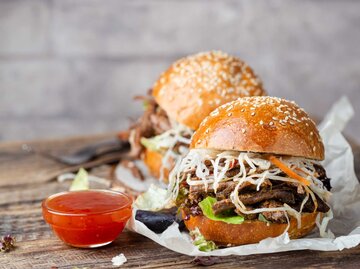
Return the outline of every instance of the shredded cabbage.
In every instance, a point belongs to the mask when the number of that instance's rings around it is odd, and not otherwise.
[[[174,206],[174,204],[172,203],[165,203],[166,199],[167,191],[153,184],[151,184],[147,191],[139,195],[135,201],[133,205],[135,208],[145,210],[154,211],[158,211],[165,208],[170,208]]]
[[[268,160],[264,158],[262,154],[245,152],[229,151],[216,151],[201,149],[192,149],[183,159],[178,161],[175,167],[169,176],[168,199],[176,199],[179,191],[180,183],[185,180],[189,186],[202,185],[207,189],[212,186],[216,194],[219,183],[231,180],[238,183],[233,191],[230,195],[230,198],[237,210],[243,214],[249,214],[276,211],[281,211],[285,212],[286,218],[289,215],[297,219],[298,227],[301,227],[301,213],[306,202],[310,197],[313,201],[316,208],[317,205],[315,194],[323,200],[327,202],[331,194],[323,185],[323,184],[316,176],[315,164],[320,165],[318,161],[297,157],[283,156],[278,158],[291,169],[297,169],[296,172],[303,177],[310,181],[310,186],[307,186],[295,179],[284,176],[282,171]],[[285,204],[281,207],[271,208],[259,208],[249,211],[239,198],[239,187],[246,182],[255,185],[258,191],[261,185],[266,179],[287,182],[303,188],[307,194],[302,202],[300,210],[298,211]],[[239,172],[235,176],[227,177],[226,172],[232,168],[236,162],[239,166]],[[330,219],[325,217],[322,221],[321,231],[325,231],[327,223]],[[205,163],[211,163],[213,167],[213,172],[211,172]],[[196,178],[191,178],[191,172],[196,174]],[[320,232],[324,235],[326,233]]]
[[[193,244],[201,251],[208,252],[217,249],[217,248],[216,244],[212,241],[209,241],[204,238],[199,229],[199,228],[196,227],[194,230],[190,231],[190,236],[194,237],[193,238]]]
[[[177,153],[174,149],[177,143],[182,143],[186,145],[189,145],[191,141],[190,137],[192,136],[193,130],[181,124],[171,120],[171,129],[157,136],[150,138],[141,138],[141,142],[143,146],[151,150],[163,153],[162,164],[160,171],[160,180],[163,181],[164,179],[164,168],[171,169],[171,159],[175,162],[181,157],[186,155],[188,152],[188,146],[180,146]]]
[[[318,214],[316,220],[316,224],[319,230],[321,238],[322,237],[324,237],[334,239],[335,237],[335,236],[331,231],[329,228],[327,232],[326,230],[328,223],[332,218],[333,220],[333,213],[331,209],[324,215],[324,216],[321,221],[321,214]]]

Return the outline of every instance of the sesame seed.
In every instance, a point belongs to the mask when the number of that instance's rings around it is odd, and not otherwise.
[[[251,116],[253,116],[257,113],[253,112],[252,111]]]
[[[246,132],[246,131],[243,127],[241,130],[243,134]]]
[[[271,120],[269,123],[270,126],[274,125],[274,124]]]
[[[230,113],[227,114],[229,118],[230,117],[232,116],[232,115],[231,111]]]
[[[261,119],[259,123],[260,125],[264,125],[262,124],[264,123]]]
[[[233,105],[229,105],[227,109],[225,110],[228,112],[233,109]]]

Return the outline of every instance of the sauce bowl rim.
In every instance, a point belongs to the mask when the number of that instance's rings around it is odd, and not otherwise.
[[[69,216],[80,217],[92,215],[102,215],[114,213],[114,212],[122,210],[122,209],[131,208],[133,202],[133,198],[129,195],[125,193],[117,191],[112,190],[98,189],[88,189],[90,190],[69,191],[65,191],[53,194],[43,200],[42,204],[42,208],[43,212],[44,210],[50,213],[51,214],[63,216]],[[126,202],[123,204],[113,209],[98,212],[80,213],[69,213],[53,209],[47,205],[48,201],[57,197],[70,193],[79,193],[81,192],[96,192],[109,193],[117,195],[120,195],[126,198]]]

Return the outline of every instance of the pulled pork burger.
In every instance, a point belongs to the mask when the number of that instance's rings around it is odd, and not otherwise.
[[[198,230],[206,240],[212,241],[219,245],[238,245],[254,243],[269,237],[276,237],[287,231],[291,239],[306,236],[317,224],[320,230],[320,234],[324,237],[327,223],[333,216],[327,201],[330,195],[330,181],[320,161],[324,159],[324,146],[315,124],[308,116],[305,111],[293,102],[273,97],[246,97],[220,106],[204,119],[192,138],[189,152],[176,166],[170,175],[169,192],[181,210],[185,224],[190,231]]]
[[[145,105],[145,111],[142,117],[131,127],[130,140],[133,156],[141,157],[148,167],[152,175],[162,179],[173,166],[174,162],[179,156],[183,156],[187,153],[193,131],[197,129],[201,121],[213,110],[220,105],[244,96],[266,95],[261,82],[250,67],[240,59],[218,51],[212,51],[189,56],[178,60],[163,73],[154,85],[148,96],[142,97]]]

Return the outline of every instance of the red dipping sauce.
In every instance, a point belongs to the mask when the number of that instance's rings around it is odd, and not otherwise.
[[[115,240],[117,236],[121,233],[131,215],[132,211],[131,207],[132,201],[131,197],[123,193],[105,190],[88,190],[84,191],[75,191],[59,193],[51,196],[42,202],[42,206],[43,216],[46,222],[50,225],[57,236],[66,243],[73,246],[87,248],[104,246]]]

